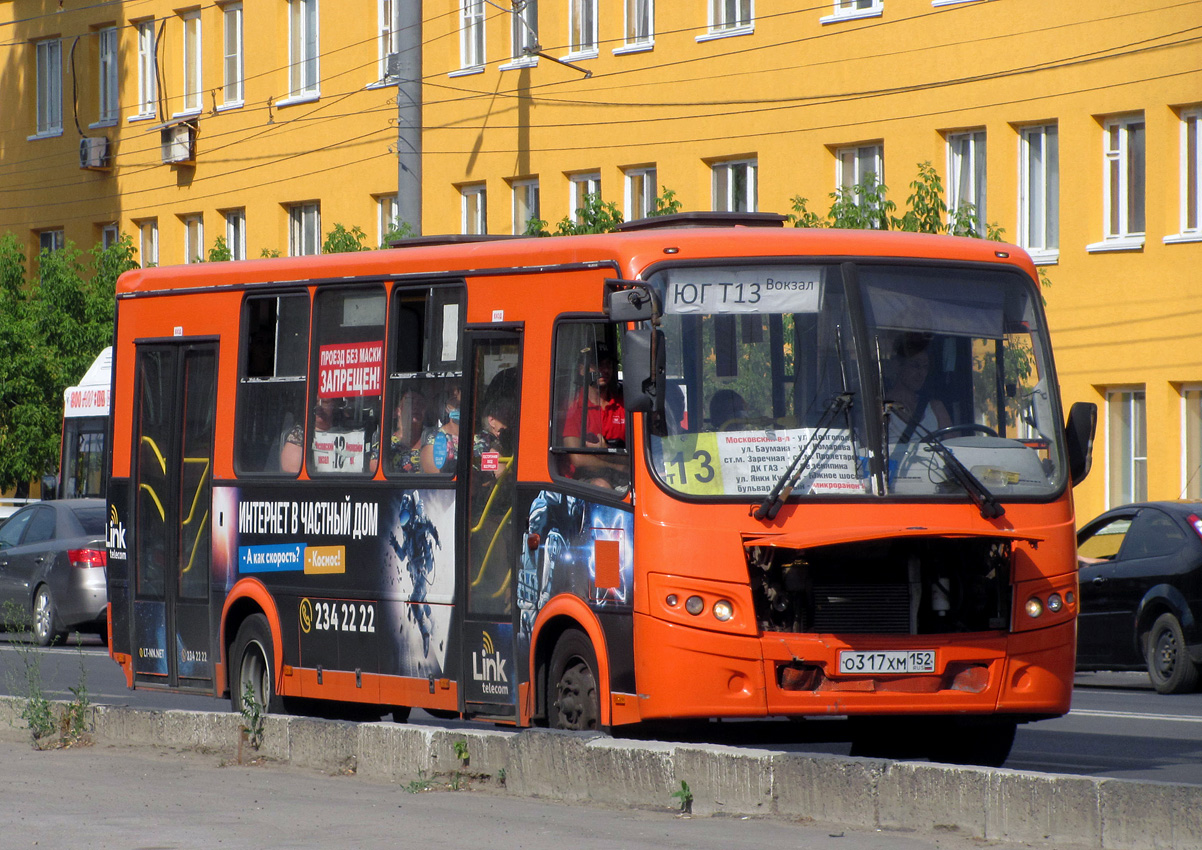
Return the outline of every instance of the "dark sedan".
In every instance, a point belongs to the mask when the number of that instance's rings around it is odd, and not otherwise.
[[[0,525],[0,614],[5,625],[10,627],[29,626],[40,645],[47,646],[70,630],[93,632],[107,636],[107,605],[105,529],[105,501],[100,499],[72,499],[39,503],[23,507]]]
[[[1197,618],[1202,615],[1202,502],[1149,502],[1126,505],[1106,512],[1085,525],[1078,534],[1080,597],[1077,668],[1081,670],[1146,669],[1156,690],[1163,694],[1184,693],[1197,689],[1202,658],[1202,627]]]

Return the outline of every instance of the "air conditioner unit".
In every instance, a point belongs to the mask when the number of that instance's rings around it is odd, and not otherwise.
[[[110,160],[109,139],[102,136],[100,137],[84,137],[80,139],[79,156],[79,163],[81,169],[108,169],[111,164]]]
[[[161,159],[164,164],[173,164],[190,163],[195,160],[195,127],[186,123],[179,123],[161,129]]]

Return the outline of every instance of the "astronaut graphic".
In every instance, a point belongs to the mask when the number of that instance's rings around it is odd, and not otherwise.
[[[409,491],[402,494],[397,508],[395,529],[389,534],[388,544],[397,557],[398,561],[405,564],[412,584],[410,615],[414,619],[422,638],[423,654],[429,656],[431,629],[431,610],[427,601],[427,594],[435,574],[435,548],[442,548],[436,525],[426,516],[420,496],[416,491]]]

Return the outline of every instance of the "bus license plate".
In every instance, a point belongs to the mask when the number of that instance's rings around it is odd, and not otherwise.
[[[908,651],[841,651],[839,655],[839,672],[845,674],[897,674],[934,673],[936,668],[936,653],[932,650],[912,650]]]

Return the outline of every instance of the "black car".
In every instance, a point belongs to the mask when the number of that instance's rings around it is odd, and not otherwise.
[[[24,625],[26,617],[39,644],[46,647],[68,630],[92,632],[107,636],[107,599],[105,529],[105,501],[100,499],[71,499],[33,504],[20,509],[0,525],[0,623],[12,627]]]
[[[1126,505],[1106,512],[1085,525],[1078,534],[1080,597],[1077,664],[1079,670],[1146,669],[1156,690],[1164,695],[1194,691],[1199,683],[1199,666],[1202,662],[1202,627],[1197,618],[1202,615],[1202,502],[1148,502]]]

